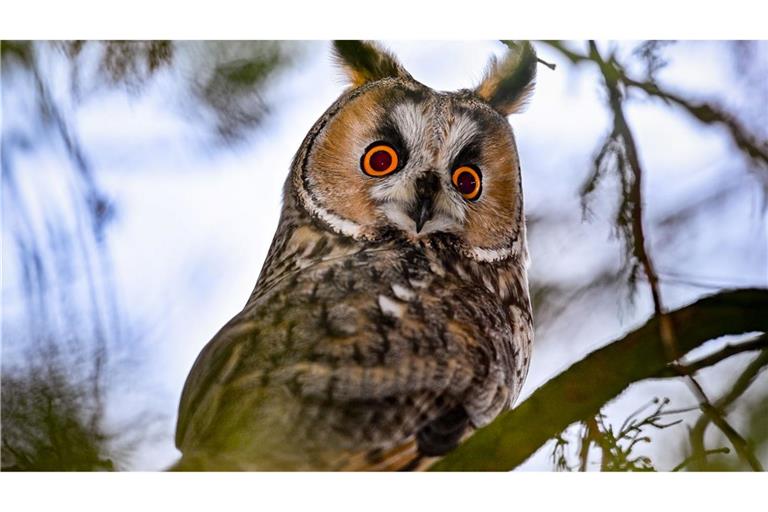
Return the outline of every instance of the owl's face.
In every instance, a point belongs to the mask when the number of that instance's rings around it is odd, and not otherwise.
[[[435,91],[415,81],[392,60],[386,76],[359,81],[358,86],[341,97],[318,122],[308,136],[294,163],[294,184],[305,208],[326,223],[330,229],[357,239],[375,239],[394,228],[407,240],[416,243],[441,233],[453,234],[469,256],[489,260],[504,258],[524,236],[519,162],[513,134],[505,116],[508,111],[494,107],[492,85],[498,86],[499,77],[490,74],[478,89],[448,93]],[[377,49],[379,58],[394,59]]]

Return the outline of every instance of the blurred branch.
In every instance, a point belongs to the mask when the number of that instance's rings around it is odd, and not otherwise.
[[[556,436],[571,424],[596,415],[604,406],[635,382],[656,377],[672,363],[659,337],[659,319],[654,316],[645,325],[585,357],[543,385],[515,409],[502,414],[491,424],[479,430],[457,449],[432,466],[432,470],[511,470],[522,463],[550,439]],[[678,348],[683,355],[711,339],[726,335],[753,332],[768,332],[768,289],[741,289],[716,294],[667,314],[678,328]]]
[[[579,468],[579,472],[586,472],[588,464],[590,448],[592,442],[597,442],[597,434],[599,430],[596,418],[593,417],[585,419],[584,423],[584,431],[582,436],[579,457],[580,461]]]
[[[722,447],[717,449],[707,450],[700,455],[693,455],[687,458],[680,463],[671,470],[673,472],[677,472],[683,469],[690,464],[699,460],[706,460],[706,456],[717,454],[730,454],[730,449],[726,447]]]
[[[207,42],[202,47],[204,59],[199,63],[196,75],[192,81],[191,87],[195,100],[208,108],[215,121],[215,129],[223,142],[234,142],[243,138],[254,128],[260,125],[269,111],[269,104],[264,97],[264,91],[276,74],[290,62],[294,50],[292,46],[284,42],[268,41],[230,41],[225,43],[219,42]],[[194,43],[184,43],[188,46]]]
[[[747,128],[733,115],[710,103],[705,102],[701,103],[691,101],[678,94],[665,90],[652,80],[640,81],[629,76],[624,68],[615,59],[611,59],[606,69],[606,63],[597,61],[592,51],[588,54],[579,53],[570,49],[561,41],[542,41],[547,45],[556,50],[573,64],[579,64],[585,62],[595,63],[601,66],[604,72],[608,68],[610,76],[618,83],[622,83],[626,87],[640,90],[650,96],[661,99],[669,104],[673,104],[681,108],[703,124],[720,124],[726,128],[730,137],[740,150],[749,156],[756,163],[768,168],[768,143],[751,134]]]
[[[656,83],[636,81],[622,73],[622,82],[628,86],[641,90],[650,96],[659,98],[668,103],[674,104],[680,107],[703,124],[722,124],[727,130],[732,140],[738,147],[758,164],[768,167],[768,145],[765,141],[761,142],[753,135],[732,115],[709,103],[696,103],[688,100],[676,94],[663,90]]]
[[[74,370],[65,367],[53,346],[35,355],[33,368],[22,370],[4,367],[2,378],[2,471],[72,471],[115,470],[115,462],[106,455],[111,451],[106,448],[115,438],[105,432],[102,425],[104,417],[103,408],[93,390],[93,381],[100,377],[92,373],[83,379],[76,378]]]
[[[631,175],[622,178],[625,191],[618,221],[619,226],[632,232],[626,236],[629,243],[632,255],[642,266],[649,283],[656,314],[660,316],[660,326],[662,339],[670,350],[674,351],[672,328],[664,316],[658,284],[659,280],[650,256],[646,249],[645,234],[643,222],[643,203],[641,189],[643,173],[635,140],[624,114],[623,105],[624,98],[619,88],[618,81],[619,77],[614,69],[614,59],[607,63],[601,56],[595,43],[590,40],[590,56],[600,68],[609,97],[609,107],[614,116],[613,123],[612,138],[620,143],[624,153],[620,160],[619,173]],[[623,218],[627,214],[629,218]]]
[[[572,64],[578,64],[585,61],[591,61],[590,57],[571,50],[560,41],[554,40],[546,40],[541,42],[551,47],[561,53],[565,57],[570,60]]]
[[[751,362],[734,383],[730,390],[712,406],[719,411],[724,411],[747,390],[761,371],[768,366],[768,349],[765,349]],[[706,459],[704,455],[706,451],[704,447],[704,435],[707,428],[710,423],[716,423],[717,416],[713,417],[705,413],[699,419],[691,431],[690,436],[691,444],[694,457],[702,461],[705,468],[706,466]],[[753,469],[756,467],[761,469],[761,464],[751,452],[751,450],[747,450],[747,456],[751,458],[747,461]],[[767,340],[768,339],[765,335],[753,341]]]
[[[566,452],[569,445],[569,441],[559,434],[554,437],[555,445],[551,457],[556,471],[571,471],[572,469],[568,461],[567,453]]]

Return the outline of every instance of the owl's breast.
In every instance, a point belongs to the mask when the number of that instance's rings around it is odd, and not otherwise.
[[[467,399],[478,423],[485,423],[518,392],[527,367],[530,336],[526,323],[530,317],[520,304],[527,303],[527,295],[516,301],[506,301],[499,289],[505,279],[491,273],[479,274],[454,255],[442,255],[422,246],[395,243],[388,245],[359,249],[352,253],[322,257],[287,274],[274,286],[246,309],[249,315],[271,325],[270,332],[282,333],[282,339],[263,344],[257,351],[261,356],[260,366],[277,360],[282,363],[278,371],[285,378],[301,377],[301,392],[317,398],[345,400],[379,398],[420,389]]]

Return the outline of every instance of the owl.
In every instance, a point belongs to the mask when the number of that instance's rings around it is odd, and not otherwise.
[[[334,43],[334,55],[352,84],[312,127],[295,156],[285,185],[279,224],[257,283],[243,310],[227,323],[201,351],[186,381],[180,404],[175,441],[182,454],[177,470],[412,470],[425,468],[514,403],[526,376],[531,353],[532,317],[526,272],[527,252],[519,156],[507,116],[519,110],[533,89],[537,60],[531,44],[522,43],[499,60],[493,60],[477,88],[439,92],[417,82],[389,52],[373,42],[343,41]]]

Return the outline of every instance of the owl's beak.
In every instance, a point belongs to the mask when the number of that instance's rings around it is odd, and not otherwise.
[[[432,214],[432,198],[428,198],[420,202],[416,210],[416,215],[411,216],[415,222],[416,228],[416,233],[420,233],[421,230],[426,222],[431,218]]]
[[[420,177],[416,182],[416,202],[410,210],[408,215],[415,221],[416,233],[420,232],[427,221],[432,217],[433,213],[434,200],[439,188],[439,180],[438,176],[431,172],[429,172]]]

